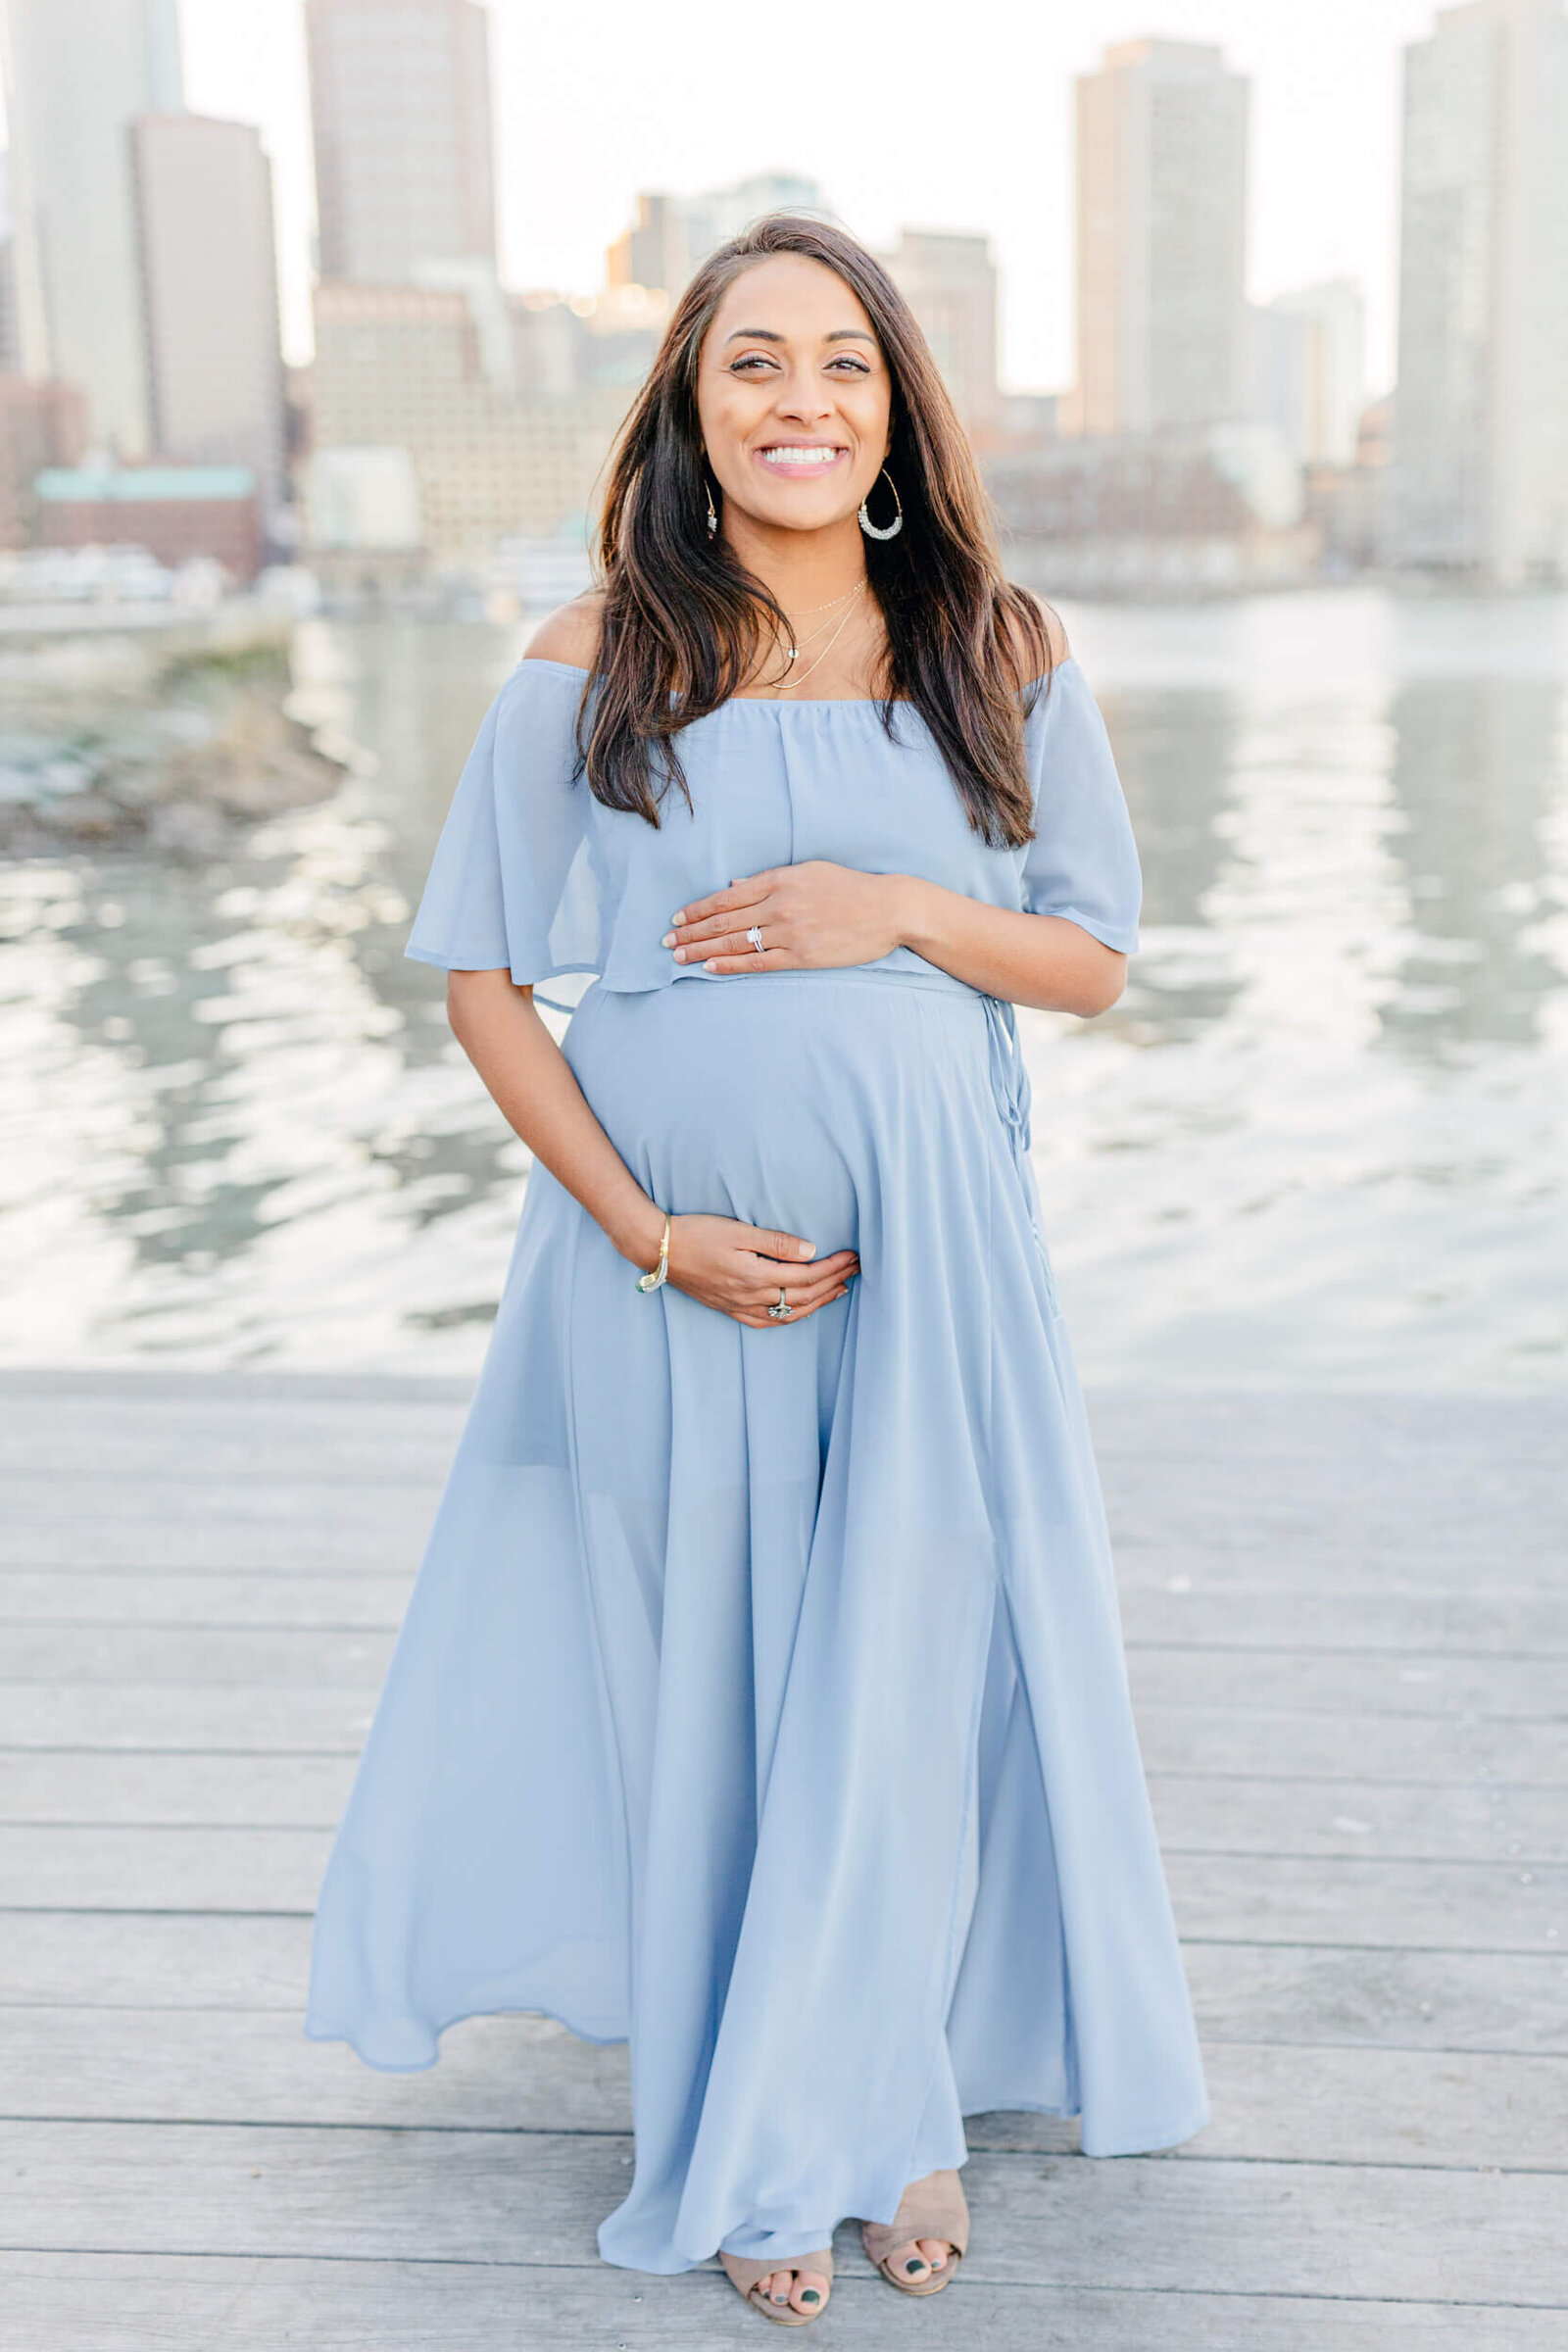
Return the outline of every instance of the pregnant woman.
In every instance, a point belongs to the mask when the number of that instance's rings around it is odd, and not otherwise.
[[[598,2237],[607,2262],[668,2274],[712,2257],[765,2318],[801,2327],[826,2307],[835,2225],[856,2216],[882,2276],[905,2294],[945,2287],[967,2247],[964,2113],[1004,2108],[1078,2115],[1089,2155],[1171,2146],[1204,2122],[1203,2079],[1133,1728],[1097,1472],[1037,1212],[1014,1003],[1094,1015],[1116,1001],[1136,936],[1139,867],[1102,722],[1053,617],[1003,579],[973,461],[914,318],[877,261],[832,226],[775,215],[711,256],[682,297],[615,458],[602,528],[603,590],[547,622],[485,719],[443,834],[409,952],[448,970],[452,1026],[535,1162],[494,1339],[321,1894],[309,2029],[388,2069],[430,2065],[446,2026],[479,2011],[546,2011],[588,2039],[630,2039],[636,2171]],[[535,985],[593,973],[560,1048],[532,1004]]]

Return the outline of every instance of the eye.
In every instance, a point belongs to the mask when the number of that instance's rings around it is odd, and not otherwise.
[[[742,355],[730,363],[729,371],[737,373],[744,372],[755,372],[775,368],[776,364],[768,355],[759,352]]]
[[[866,375],[871,372],[868,364],[854,355],[846,353],[838,355],[829,365],[831,368]]]

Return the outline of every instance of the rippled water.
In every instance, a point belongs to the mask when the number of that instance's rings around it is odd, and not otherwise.
[[[1568,1374],[1568,599],[1403,602],[1360,590],[1185,610],[1064,609],[1113,735],[1146,863],[1146,948],[1123,1004],[1097,1024],[1025,1014],[1042,1194],[1079,1355],[1091,1377],[1388,1384],[1561,1382]],[[100,1358],[463,1367],[478,1360],[528,1165],[445,1033],[438,975],[401,958],[405,927],[452,784],[485,703],[517,655],[524,632],[482,625],[311,623],[300,628],[295,670],[305,695],[365,750],[361,767],[331,803],[268,826],[219,868],[97,854],[0,865],[0,1063],[7,1075],[0,1152],[0,1346],[13,1361]]]

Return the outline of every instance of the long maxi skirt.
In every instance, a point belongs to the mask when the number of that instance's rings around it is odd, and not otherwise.
[[[679,2272],[719,2249],[782,2261],[827,2244],[844,2216],[891,2222],[907,2181],[965,2160],[962,2114],[1002,2107],[1079,2115],[1087,2154],[1144,2151],[1184,2140],[1206,2120],[1200,2064],[1131,1717],[1108,1544],[1084,1412],[1034,1211],[1022,1072],[1009,1011],[946,978],[839,971],[587,996],[567,1031],[567,1058],[614,1144],[656,1202],[775,1226],[861,1256],[848,1298],[800,1323],[755,1332],[667,1289],[651,1296],[565,1191],[535,1167],[491,1347],[320,1896],[308,2030],[390,2070],[431,2065],[443,2028],[479,2011],[545,2011],[590,2039],[630,2039],[637,2163],[628,2195],[599,2231],[606,2260],[649,2272]]]

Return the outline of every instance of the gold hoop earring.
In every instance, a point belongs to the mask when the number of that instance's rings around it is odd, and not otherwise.
[[[904,516],[901,500],[893,478],[884,466],[877,479],[887,478],[895,499],[897,512],[894,520],[886,527],[879,527],[871,521],[868,510],[868,499],[862,502],[858,510],[858,522],[863,534],[877,541],[889,541],[896,537],[904,528]]]

